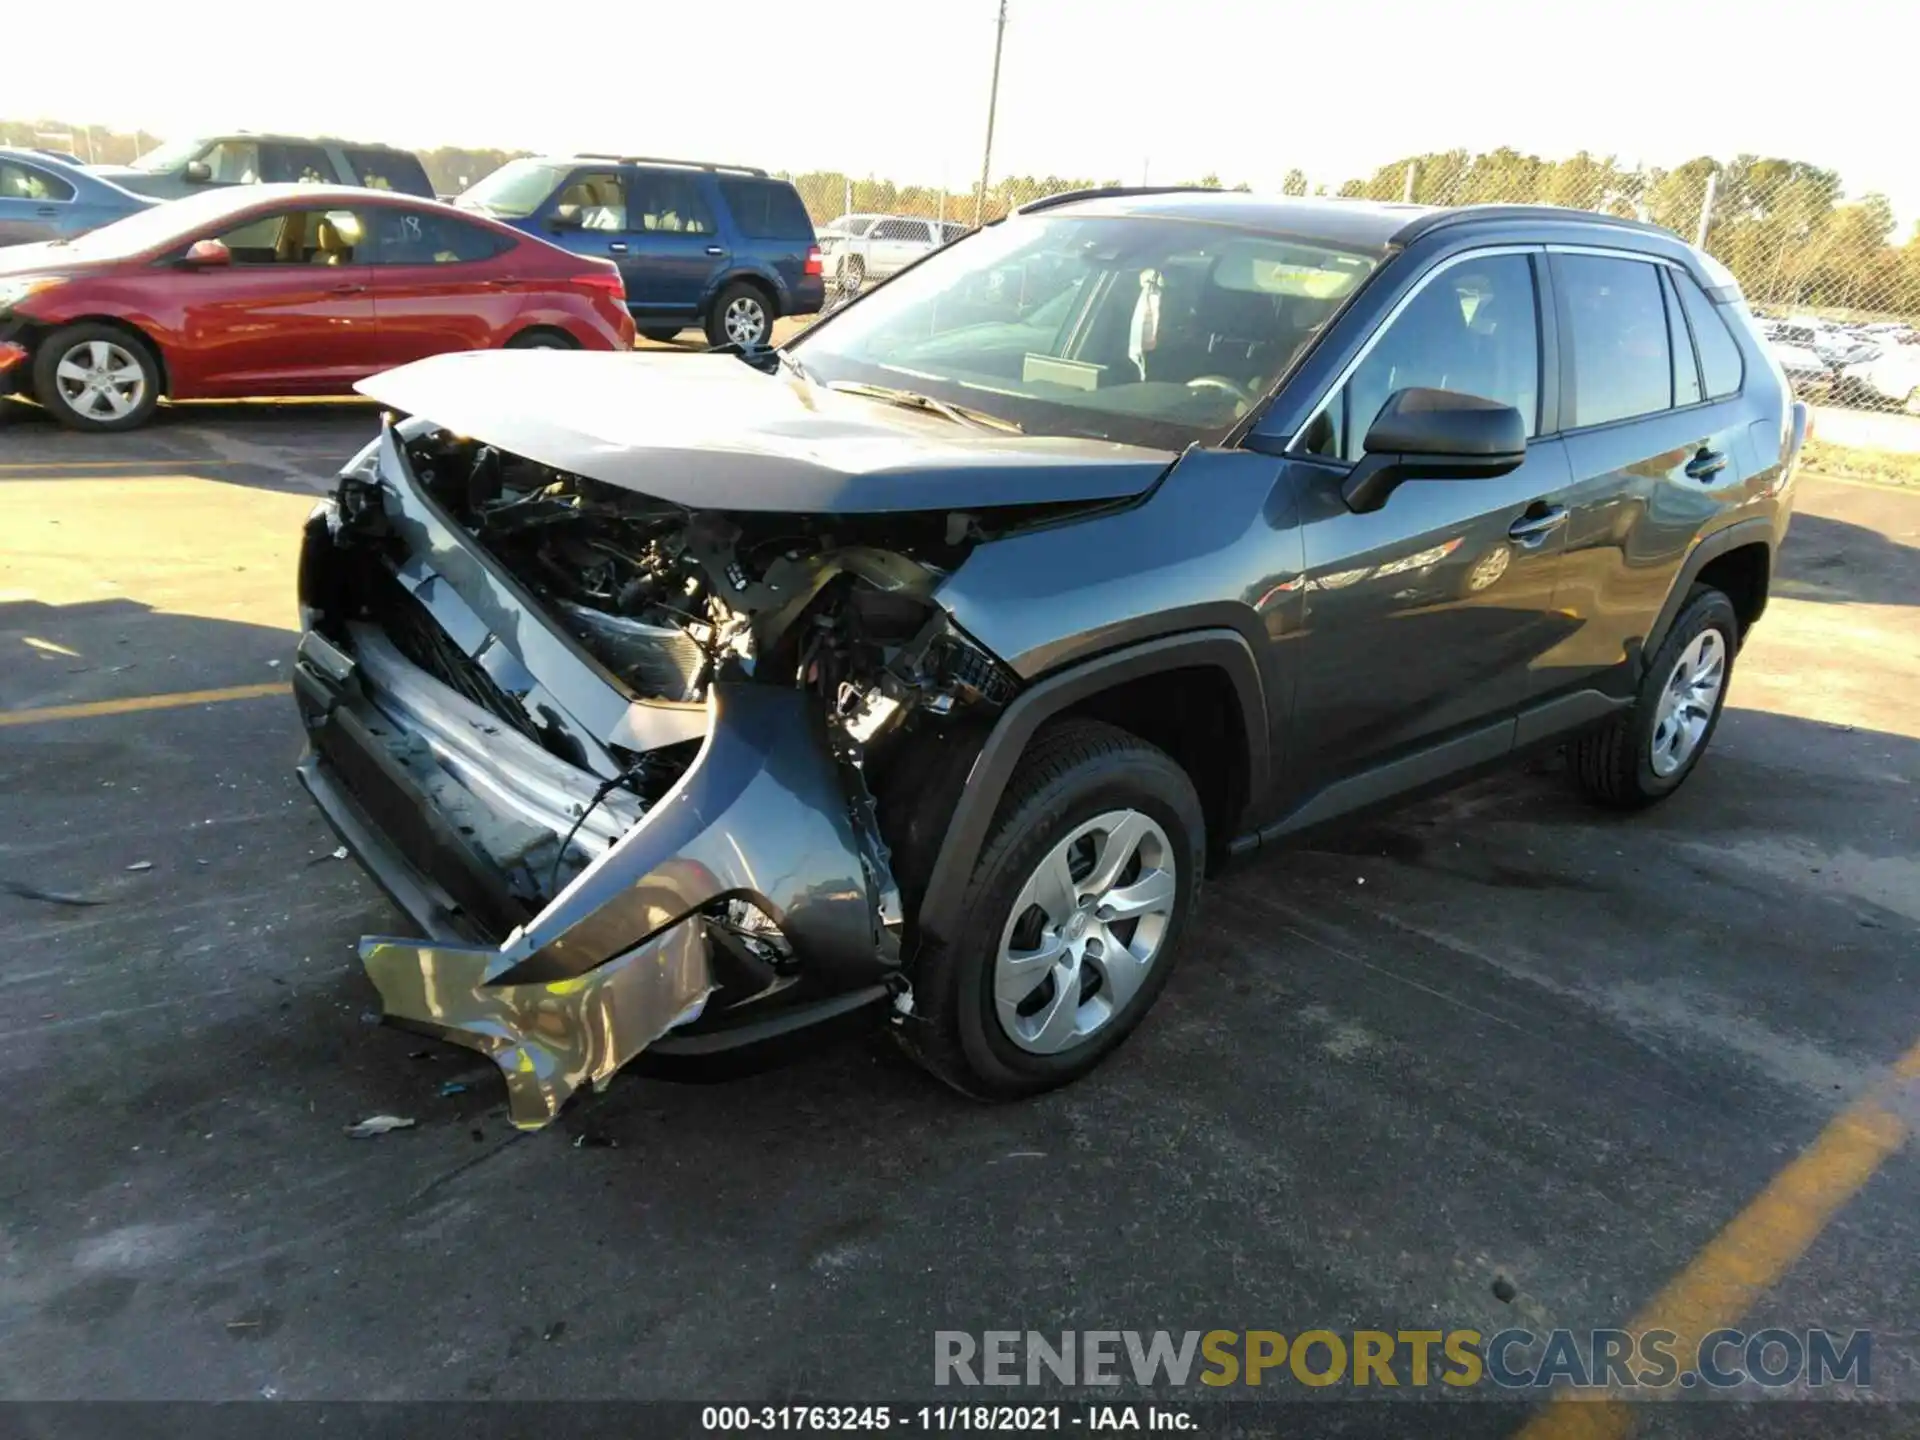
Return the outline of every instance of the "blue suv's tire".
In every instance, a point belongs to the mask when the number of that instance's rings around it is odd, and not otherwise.
[[[723,288],[708,314],[705,327],[709,342],[714,346],[737,345],[743,348],[760,348],[770,345],[775,309],[765,290],[747,281],[737,281]]]

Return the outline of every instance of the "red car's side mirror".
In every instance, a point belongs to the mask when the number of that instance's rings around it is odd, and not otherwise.
[[[216,239],[201,239],[193,243],[185,253],[182,263],[190,268],[224,267],[232,263],[231,252],[224,243]]]

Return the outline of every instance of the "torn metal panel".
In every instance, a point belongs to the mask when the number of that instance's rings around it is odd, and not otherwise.
[[[523,1130],[544,1127],[583,1084],[602,1088],[620,1068],[668,1029],[696,1017],[713,989],[703,922],[696,918],[678,925],[585,974],[548,982],[500,983],[512,961],[491,948],[419,944],[401,939],[369,938],[361,944],[362,961],[379,992],[387,1019],[422,1030],[488,1055],[505,1076],[512,1122]]]
[[[641,822],[592,863],[509,943],[514,981],[546,981],[584,973],[630,944],[717,900],[736,895],[750,899],[770,916],[813,973],[870,982],[890,968],[880,954],[873,885],[854,824],[852,805],[817,702],[801,691],[747,683],[722,683],[710,687],[708,737],[698,759]]]
[[[413,592],[450,634],[504,645],[554,702],[584,733],[597,760],[609,744],[644,751],[699,737],[706,723],[703,707],[632,699],[618,680],[565,633],[544,620],[540,608],[518,580],[471,541],[416,481],[401,447],[401,433],[390,424],[383,428],[377,465],[388,523],[411,550]],[[432,577],[444,583],[437,588],[427,583]]]

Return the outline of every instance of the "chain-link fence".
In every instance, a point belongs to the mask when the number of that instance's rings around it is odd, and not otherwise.
[[[1301,169],[1286,174],[1281,191],[1433,205],[1536,202],[1653,221],[1702,246],[1735,273],[1789,379],[1810,399],[1859,408],[1920,414],[1920,229],[1901,235],[1892,205],[1883,195],[1847,196],[1840,174],[1805,162],[1744,156],[1727,161],[1701,157],[1673,168],[1628,167],[1583,153],[1557,162],[1505,149],[1485,153],[1440,152],[1392,162],[1364,177],[1312,184]],[[791,176],[826,242],[830,282],[855,289],[947,238],[1043,196],[1124,182],[1111,176],[1008,177],[958,191],[827,172]],[[1220,186],[1220,177],[1202,174],[1189,183]]]

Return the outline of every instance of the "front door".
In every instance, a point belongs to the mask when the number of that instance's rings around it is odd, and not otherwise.
[[[190,369],[180,393],[229,397],[260,395],[346,393],[357,380],[381,368],[369,269],[360,254],[365,224],[359,212],[331,207],[269,211],[214,237],[226,244],[233,260],[228,267],[173,272],[186,339],[181,363]]]
[[[1556,608],[1575,627],[1545,658],[1535,683],[1540,696],[1590,687],[1624,699],[1635,692],[1640,651],[1676,580],[1691,544],[1715,512],[1743,497],[1754,466],[1744,434],[1748,413],[1738,400],[1742,379],[1740,351],[1708,298],[1685,272],[1642,258],[1581,253],[1551,256],[1573,403],[1567,439],[1571,484],[1554,501],[1571,511]]]
[[[1542,393],[1536,255],[1509,252],[1464,257],[1430,275],[1307,429],[1306,451],[1327,462],[1302,499],[1304,617],[1288,789],[1296,802],[1331,784],[1454,740],[1468,762],[1501,754],[1511,739],[1505,723],[1527,702],[1533,668],[1566,631],[1552,604],[1568,512],[1552,501],[1569,483],[1567,447],[1557,436],[1539,437]],[[1415,385],[1445,389],[1512,404],[1526,420],[1530,439],[1525,461],[1517,471],[1494,479],[1408,481],[1376,512],[1352,513],[1339,493],[1346,469],[1361,457],[1368,427],[1390,394]]]

